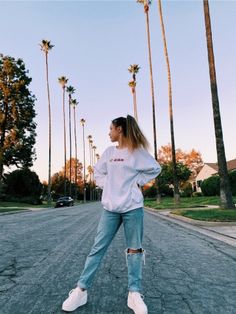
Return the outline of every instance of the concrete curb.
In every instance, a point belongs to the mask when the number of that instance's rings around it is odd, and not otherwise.
[[[158,211],[152,208],[146,207],[145,208],[145,209],[150,210],[159,214],[162,215],[166,216],[189,223],[193,225],[200,226],[236,226],[236,222],[214,222],[206,221],[196,220],[186,217],[179,215],[178,215],[171,213],[171,210],[168,210]]]
[[[234,247],[236,247],[236,231],[234,230],[233,234],[228,232],[222,229],[232,229],[232,228],[236,229],[235,224],[229,223],[226,225],[222,225],[222,223],[217,225],[202,225],[202,224],[198,222],[196,224],[196,221],[185,217],[180,217],[176,215],[169,215],[169,211],[164,211],[160,212],[154,209],[150,208],[144,207],[147,212],[154,215],[159,217],[164,220],[177,224],[181,226],[205,235],[212,238],[228,244]]]
[[[194,225],[205,226],[236,226],[236,222],[212,222],[206,221],[196,220],[186,217],[178,215],[172,213],[168,213],[170,214],[166,215],[172,218],[184,221],[190,223]]]

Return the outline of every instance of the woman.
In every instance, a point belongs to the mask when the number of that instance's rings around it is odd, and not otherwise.
[[[141,131],[135,119],[128,115],[127,118],[120,117],[112,121],[109,134],[111,142],[118,142],[118,146],[111,146],[106,149],[101,158],[94,167],[94,172],[96,184],[103,189],[102,202],[104,209],[99,222],[97,233],[92,249],[86,260],[85,266],[77,284],[77,287],[70,292],[69,296],[63,304],[62,309],[66,311],[73,311],[77,308],[87,303],[87,290],[90,286],[100,263],[107,249],[122,223],[124,227],[126,243],[126,255],[128,270],[128,300],[127,304],[135,313],[142,314],[148,314],[147,307],[142,298],[141,292],[142,264],[145,252],[142,247],[143,229],[143,197],[139,187],[142,186],[157,176],[161,170],[160,166],[152,156],[147,152],[148,144],[147,140]]]

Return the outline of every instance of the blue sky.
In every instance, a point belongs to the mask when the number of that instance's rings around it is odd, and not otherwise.
[[[52,117],[52,175],[63,167],[63,143],[62,92],[57,78],[63,75],[69,78],[69,84],[76,88],[75,98],[79,101],[77,112],[77,122],[83,117],[86,121],[85,132],[92,135],[100,154],[110,144],[108,136],[110,121],[117,117],[133,113],[132,98],[128,85],[131,76],[127,70],[130,64],[137,63],[142,68],[137,76],[137,100],[140,125],[152,145],[152,117],[147,42],[143,7],[135,1],[0,1],[0,23],[1,53],[23,59],[32,79],[31,89],[37,98],[36,106],[37,118],[37,141],[36,145],[37,159],[33,167],[42,180],[47,179],[48,167],[48,146],[47,99],[45,77],[45,60],[39,45],[42,39],[48,39],[55,46],[49,55],[49,74],[51,93]],[[205,162],[217,162],[213,121],[202,1],[163,1],[163,11],[171,66],[176,147],[188,151],[193,148],[200,151]],[[236,157],[236,142],[234,136],[236,120],[236,78],[234,74],[236,67],[235,57],[236,53],[236,1],[210,1],[210,6],[218,86],[227,161]],[[158,147],[170,142],[168,107],[167,78],[157,4],[154,0],[150,10],[150,24],[156,108],[156,116]],[[78,123],[78,155],[82,160],[82,129]]]

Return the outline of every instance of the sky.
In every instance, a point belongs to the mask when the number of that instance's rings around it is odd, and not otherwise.
[[[63,75],[69,79],[68,83],[76,89],[74,96],[79,103],[76,110],[78,149],[78,158],[83,161],[81,117],[86,120],[85,129],[86,138],[91,133],[99,155],[111,144],[108,136],[110,123],[115,118],[133,113],[132,96],[127,82],[132,78],[127,69],[132,64],[139,64],[141,69],[137,75],[137,100],[139,123],[141,128],[153,147],[152,106],[149,73],[147,38],[143,6],[134,0],[120,1],[35,1],[0,1],[0,53],[23,59],[32,79],[30,89],[37,99],[35,104],[37,128],[36,149],[37,158],[32,168],[39,176],[41,180],[47,180],[48,174],[48,110],[45,74],[45,57],[39,46],[42,39],[50,40],[54,46],[49,55],[49,78],[51,97],[52,123],[52,174],[61,170],[64,164],[63,124],[62,105],[62,89],[58,82],[58,78]],[[204,162],[217,162],[209,76],[203,8],[202,0],[188,1],[174,0],[162,2],[172,79],[174,122],[176,147],[188,152],[193,148],[201,153]],[[236,121],[236,18],[236,1],[221,1],[211,0],[210,7],[217,80],[225,147],[227,161],[236,158],[236,141],[234,136]],[[167,74],[158,12],[157,1],[153,1],[149,12],[156,113],[157,139],[158,148],[170,142]],[[88,143],[86,139],[86,159],[88,159]]]

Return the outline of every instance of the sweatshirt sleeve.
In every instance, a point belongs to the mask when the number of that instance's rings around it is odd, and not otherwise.
[[[100,159],[98,161],[94,166],[94,176],[96,183],[96,185],[100,187],[101,188],[103,188],[105,180],[107,173],[107,153],[108,149],[106,149],[103,154],[102,154]]]
[[[161,167],[157,161],[146,151],[146,150],[142,149],[138,151],[136,162],[136,171],[138,172],[137,179],[137,184],[141,186],[145,185],[147,183],[159,175],[161,171]]]

